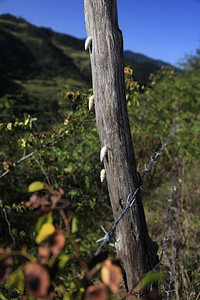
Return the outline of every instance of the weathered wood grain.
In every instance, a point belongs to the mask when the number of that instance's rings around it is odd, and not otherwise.
[[[124,73],[123,50],[123,42],[122,33],[118,26],[117,5],[115,0],[85,0],[85,21],[88,36],[92,36],[92,44],[90,53],[94,96],[96,116],[96,120],[101,144],[101,147],[107,146],[108,150],[104,163],[110,200],[115,220],[117,219],[124,209],[122,202],[126,202],[128,195],[133,193],[138,185],[138,180],[131,134],[129,124],[125,92]],[[132,208],[118,224],[116,234],[119,242],[117,250],[122,261],[126,275],[127,285],[129,292],[139,282],[144,273],[151,269],[155,265],[156,255],[148,234],[142,202],[140,195],[138,195],[136,203],[137,205]]]

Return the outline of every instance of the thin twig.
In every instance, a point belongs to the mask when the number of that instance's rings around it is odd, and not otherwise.
[[[86,264],[82,258],[79,248],[76,242],[71,234],[70,224],[69,223],[68,219],[65,214],[63,210],[60,210],[60,214],[65,224],[65,226],[67,233],[69,239],[72,245],[73,246],[76,253],[77,258],[81,266],[85,272],[87,277],[89,278],[89,270]]]
[[[3,252],[0,255],[0,260],[2,260],[9,256],[20,256],[24,257],[30,261],[33,262],[37,261],[36,260],[36,258],[29,253],[27,252],[25,248],[22,248],[22,250],[11,250]]]
[[[42,171],[45,176],[49,186],[51,186],[50,180],[49,179],[43,167],[37,158],[33,155],[33,159],[37,162],[40,167]]]
[[[8,219],[6,210],[3,206],[2,209],[2,210],[4,214],[4,217],[7,223],[8,227],[9,234],[13,241],[14,246],[16,244],[15,239],[12,233],[11,225]]]

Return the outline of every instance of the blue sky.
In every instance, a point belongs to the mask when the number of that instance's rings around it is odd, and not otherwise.
[[[124,49],[144,54],[153,58],[163,60],[175,65],[179,61],[185,57],[185,54],[190,54],[195,53],[195,49],[200,47],[200,0],[118,0],[118,12],[120,29],[122,30],[124,39]],[[86,38],[86,31],[84,23],[84,0],[0,0],[0,14],[4,13],[8,13],[25,18],[29,22],[38,26],[48,27],[58,32],[65,33],[80,38]]]

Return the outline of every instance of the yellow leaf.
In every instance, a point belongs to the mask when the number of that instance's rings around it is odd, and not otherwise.
[[[41,228],[41,231],[40,229],[39,233],[36,238],[36,243],[39,244],[48,238],[48,236],[54,233],[55,232],[55,228],[54,225],[53,225],[49,223],[45,223]]]
[[[43,183],[38,181],[34,181],[36,182],[31,183],[28,188],[29,193],[30,192],[33,192],[38,191],[43,189],[44,187]]]
[[[68,125],[69,121],[70,120],[66,119],[65,118],[64,125]]]
[[[68,130],[64,132],[67,134],[65,135],[69,135],[70,133],[70,131]]]
[[[42,216],[38,218],[36,225],[36,229],[37,233],[39,233],[41,229],[42,226],[47,223],[50,224],[54,223],[53,222],[52,212],[50,212],[50,213],[42,215]]]
[[[70,166],[65,168],[62,170],[66,173],[71,173],[73,169],[72,166]]]
[[[24,121],[24,125],[27,125],[29,121],[29,119],[27,119]]]
[[[24,148],[26,147],[26,143],[24,139],[21,139],[21,147]]]
[[[7,129],[10,130],[12,130],[12,123],[8,123],[7,125]]]

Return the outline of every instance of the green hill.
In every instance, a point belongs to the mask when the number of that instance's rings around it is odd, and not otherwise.
[[[15,117],[21,117],[25,111],[33,115],[42,116],[46,119],[55,114],[59,97],[59,92],[63,89],[65,85],[69,85],[76,89],[83,89],[91,87],[91,80],[89,60],[89,54],[84,51],[84,40],[80,40],[70,36],[56,33],[50,29],[37,27],[29,23],[23,19],[14,17],[8,14],[0,16],[0,47],[1,51],[0,62],[0,97],[4,97],[4,101],[1,100],[1,110],[6,107],[2,107],[3,103],[10,107],[8,102],[15,97],[14,95],[20,94],[21,96],[15,99],[16,108],[14,113]]]
[[[124,56],[126,65],[128,65],[133,69],[134,69],[135,78],[137,81],[146,82],[148,81],[149,75],[150,73],[154,73],[159,70],[162,66],[166,66],[175,69],[175,71],[180,72],[181,70],[164,61],[153,59],[145,55],[138,53],[133,52],[129,50],[125,50],[127,51],[124,51]]]
[[[9,101],[15,99],[15,106],[13,114],[16,117],[21,117],[25,111],[32,115],[42,116],[43,119],[49,118],[53,113],[54,119],[57,109],[57,104],[59,97],[59,92],[63,90],[64,86],[68,85],[73,89],[86,89],[91,87],[91,73],[89,56],[88,52],[84,51],[84,40],[75,38],[69,35],[57,33],[48,28],[37,27],[29,23],[25,20],[8,14],[0,15],[0,48],[1,52],[0,59],[0,97],[4,97],[4,100],[0,102],[0,108],[5,110],[5,105],[10,106]],[[125,51],[125,64],[130,66],[134,69],[135,79],[138,81],[147,82],[150,73],[154,72],[160,68],[162,62],[150,59],[140,54],[132,55],[135,53],[129,51]],[[22,96],[16,98],[19,93]]]
[[[2,15],[0,18],[0,38],[1,52],[0,63],[1,73],[2,73],[9,78],[14,79],[25,80],[34,78],[47,79],[55,77],[63,77],[67,79],[74,79],[81,82],[86,85],[90,84],[89,77],[90,73],[88,68],[89,58],[87,54],[83,51],[84,47],[84,41],[69,36],[56,33],[50,29],[37,27],[27,22],[22,18],[18,18],[8,15]]]

